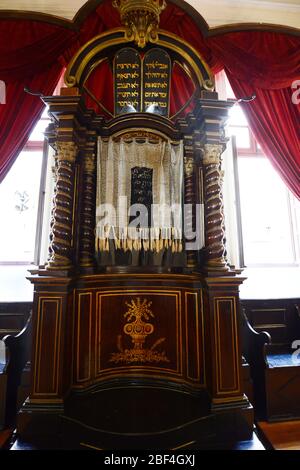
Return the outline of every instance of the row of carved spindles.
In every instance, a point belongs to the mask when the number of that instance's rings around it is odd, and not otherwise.
[[[194,160],[192,156],[185,156],[184,161],[184,201],[185,205],[184,210],[184,230],[186,235],[185,246],[194,241],[190,239],[191,234],[195,232],[195,183],[194,164]],[[187,268],[195,268],[197,264],[196,252],[193,250],[186,250],[187,262]]]
[[[83,158],[83,166],[82,193],[81,198],[82,202],[81,211],[80,244],[80,266],[83,268],[93,267],[95,262],[95,224],[96,202],[96,172],[95,151],[92,144],[92,148],[86,149]]]
[[[73,223],[74,189],[74,183],[75,163],[77,151],[77,146],[72,142],[60,142],[57,144],[56,167],[56,184],[53,205],[50,240],[49,257],[46,267],[47,270],[67,270],[71,268],[73,263],[72,243]]]
[[[216,144],[205,144],[204,149],[203,161],[204,169],[205,213],[205,240],[206,264],[207,268],[215,270],[227,271],[228,269],[225,257],[225,235],[224,212],[222,193],[222,180],[223,178],[221,168],[221,155],[223,151],[223,146]]]

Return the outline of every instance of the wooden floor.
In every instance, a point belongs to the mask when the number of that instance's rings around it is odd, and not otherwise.
[[[300,450],[300,420],[293,421],[288,421],[272,423],[266,422],[258,422],[257,427],[260,432],[261,437],[265,442],[269,448],[277,450]]]

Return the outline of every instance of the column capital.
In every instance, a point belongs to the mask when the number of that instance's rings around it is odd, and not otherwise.
[[[58,142],[57,145],[57,153],[56,158],[60,161],[67,161],[71,163],[75,162],[78,149],[77,145],[73,142]]]
[[[221,156],[224,150],[224,149],[223,145],[219,144],[205,144],[203,148],[203,164],[206,165],[214,164],[216,165],[220,163],[221,161]]]

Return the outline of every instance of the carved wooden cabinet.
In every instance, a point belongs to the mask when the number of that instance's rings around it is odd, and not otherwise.
[[[237,271],[228,266],[226,257],[221,162],[226,143],[224,128],[232,102],[218,100],[209,68],[190,45],[172,34],[159,30],[155,41],[149,43],[143,53],[128,37],[123,27],[97,36],[79,51],[70,62],[65,78],[68,88],[61,88],[61,96],[43,97],[53,119],[46,136],[56,151],[55,186],[48,262],[29,278],[34,285],[32,377],[31,391],[18,416],[18,431],[23,438],[57,437],[59,446],[70,448],[176,448],[182,444],[198,448],[228,439],[236,440],[251,437],[253,425],[252,408],[243,390],[239,327],[239,285],[244,281]],[[174,223],[153,228],[148,222],[138,228],[139,237],[136,241],[129,240],[129,231],[117,225],[121,217],[98,230],[98,205],[100,196],[112,201],[117,194],[138,202],[177,201],[183,210],[183,231],[177,239]],[[88,107],[86,97],[94,95],[87,88],[89,76],[106,62],[114,66],[115,108],[108,111],[97,99],[98,113]],[[195,86],[189,101],[172,116],[169,111],[170,91],[176,96],[172,78],[177,66]],[[143,82],[138,82],[139,73],[135,70],[126,71],[131,80],[123,80],[125,62],[121,60],[125,53],[131,57],[130,67],[142,67]],[[171,150],[163,164],[154,164],[155,156],[152,145]],[[103,154],[103,142],[115,149],[107,154],[105,166],[100,165]],[[136,154],[128,152],[121,158],[121,152],[134,141]],[[121,99],[129,85],[130,91],[126,103]],[[171,171],[177,161],[180,179]],[[133,179],[147,174],[147,183]],[[158,74],[161,80],[154,81],[151,73]],[[144,102],[133,101],[144,96]],[[146,145],[150,156],[146,161]]]

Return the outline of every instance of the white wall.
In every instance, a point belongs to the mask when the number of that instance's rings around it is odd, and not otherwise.
[[[244,23],[257,22],[290,26],[300,28],[300,4],[299,0],[187,0],[187,2],[197,10],[211,27],[227,24],[246,22]],[[85,0],[2,0],[0,4],[0,9],[6,9],[23,10],[41,12],[63,17],[69,19],[73,19],[76,13],[86,2]]]

